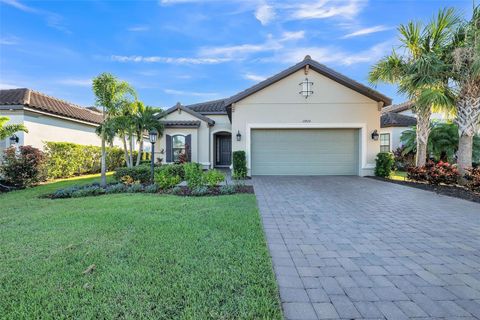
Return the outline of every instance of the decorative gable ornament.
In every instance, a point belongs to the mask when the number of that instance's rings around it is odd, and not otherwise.
[[[313,94],[312,88],[313,84],[313,82],[309,81],[310,80],[306,77],[299,85],[300,85],[302,89],[301,90],[299,93],[300,94],[306,98]]]

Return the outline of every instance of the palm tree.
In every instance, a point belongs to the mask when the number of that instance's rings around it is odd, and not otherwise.
[[[381,82],[397,84],[399,92],[406,95],[414,104],[413,109],[417,116],[417,131],[416,166],[424,166],[427,158],[427,146],[430,129],[430,117],[433,110],[443,110],[452,106],[453,94],[449,91],[448,80],[448,65],[443,61],[445,52],[441,49],[450,42],[452,35],[451,29],[458,24],[459,18],[452,8],[439,11],[438,15],[427,24],[411,22],[405,25],[400,25],[398,29],[400,34],[399,38],[402,44],[398,49],[403,50],[403,55],[399,55],[395,49],[387,56],[382,59],[373,66],[369,74],[369,81],[375,85]]]
[[[96,100],[96,105],[102,108],[103,118],[103,122],[108,122],[111,118],[118,116],[122,105],[125,101],[135,97],[135,93],[132,87],[126,81],[119,81],[116,77],[109,73],[103,73],[93,79],[93,90]],[[100,127],[101,129],[100,135],[102,140],[101,145],[102,152],[101,159],[101,185],[106,186],[106,148],[105,144],[107,136],[107,132],[105,129],[110,126],[105,125]]]
[[[7,125],[6,123],[10,120],[8,117],[1,117],[0,115],[0,140],[3,140],[19,131],[28,132],[28,129],[22,124],[11,124]]]
[[[141,158],[143,150],[143,146],[144,138],[143,140],[144,133],[152,129],[156,129],[158,133],[158,137],[161,137],[163,134],[164,127],[158,119],[162,117],[163,111],[149,106],[145,106],[142,102],[137,102],[137,109],[134,118],[135,130],[135,134],[139,147],[137,156],[136,165],[139,165]]]
[[[457,162],[461,173],[464,173],[466,168],[472,167],[472,158],[473,138],[480,128],[480,22],[480,6],[474,7],[472,19],[461,26],[457,31],[455,35],[455,40],[447,51],[452,52],[451,58],[453,67],[452,77],[457,87],[457,94],[455,103],[456,109],[456,117],[454,121],[458,125],[459,139],[458,159]]]

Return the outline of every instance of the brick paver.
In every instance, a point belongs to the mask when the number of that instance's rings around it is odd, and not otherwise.
[[[253,182],[275,271],[286,319],[428,319],[474,319],[480,317],[480,204],[469,202],[412,188],[360,177],[266,177],[254,177]]]

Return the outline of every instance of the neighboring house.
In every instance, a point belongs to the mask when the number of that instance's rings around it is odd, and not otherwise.
[[[382,151],[387,151],[387,141],[390,141],[389,151],[393,151],[402,146],[400,139],[402,132],[416,125],[416,115],[413,109],[413,102],[408,101],[400,104],[387,106],[382,109],[381,129],[380,133],[381,147]],[[431,121],[444,122],[450,120],[447,114],[437,112],[431,114]]]
[[[306,56],[303,61],[229,98],[184,106],[178,104],[166,111],[166,116],[161,119],[165,125],[165,133],[156,146],[156,157],[168,163],[176,161],[182,152],[187,152],[191,161],[198,162],[207,167],[222,167],[231,165],[232,151],[241,150],[246,152],[249,175],[372,175],[375,164],[375,158],[380,149],[380,141],[373,139],[372,133],[380,131],[380,117],[382,106],[391,104],[391,99],[380,93],[357,82],[319,63]]]
[[[416,125],[417,121],[415,117],[404,115],[399,113],[391,112],[386,112],[381,115],[381,127],[379,141],[380,139],[380,152],[393,152],[402,145],[400,139],[402,132]]]
[[[28,133],[21,132],[17,132],[16,135],[19,139],[18,146],[29,145],[41,149],[44,147],[44,142],[69,142],[87,145],[96,145],[100,146],[101,140],[95,132],[95,130],[102,121],[102,113],[94,108],[84,108],[30,89],[22,88],[17,89],[0,90],[0,116],[5,116],[10,118],[9,123],[24,124],[28,128]],[[0,141],[0,151],[5,148],[10,146],[10,139]]]

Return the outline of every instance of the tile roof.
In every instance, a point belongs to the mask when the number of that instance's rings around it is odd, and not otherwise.
[[[186,112],[192,115],[197,118],[206,122],[210,125],[214,125],[215,121],[192,109],[187,107],[180,104],[180,102],[177,102],[177,104],[171,108],[167,109],[163,115],[167,115],[177,110],[181,110]]]
[[[408,116],[392,112],[388,112],[390,113],[385,113],[381,115],[381,128],[392,127],[408,127],[416,125],[417,121],[415,117]]]
[[[52,97],[30,89],[24,88],[0,90],[0,105],[22,105],[30,108],[49,113],[77,120],[88,122],[94,124],[101,124],[103,121],[103,117],[101,113],[90,109],[79,106],[57,98]]]
[[[209,114],[227,114],[227,113],[225,105],[225,100],[227,99],[217,99],[219,100],[215,100],[188,105],[184,106],[204,115]]]
[[[200,121],[190,120],[165,120],[163,121],[159,121],[167,128],[172,128],[191,127],[199,127],[201,123]]]
[[[382,109],[382,113],[394,112],[395,113],[401,112],[409,109],[413,107],[413,102],[409,101],[407,101],[400,104],[392,105],[387,106]]]

